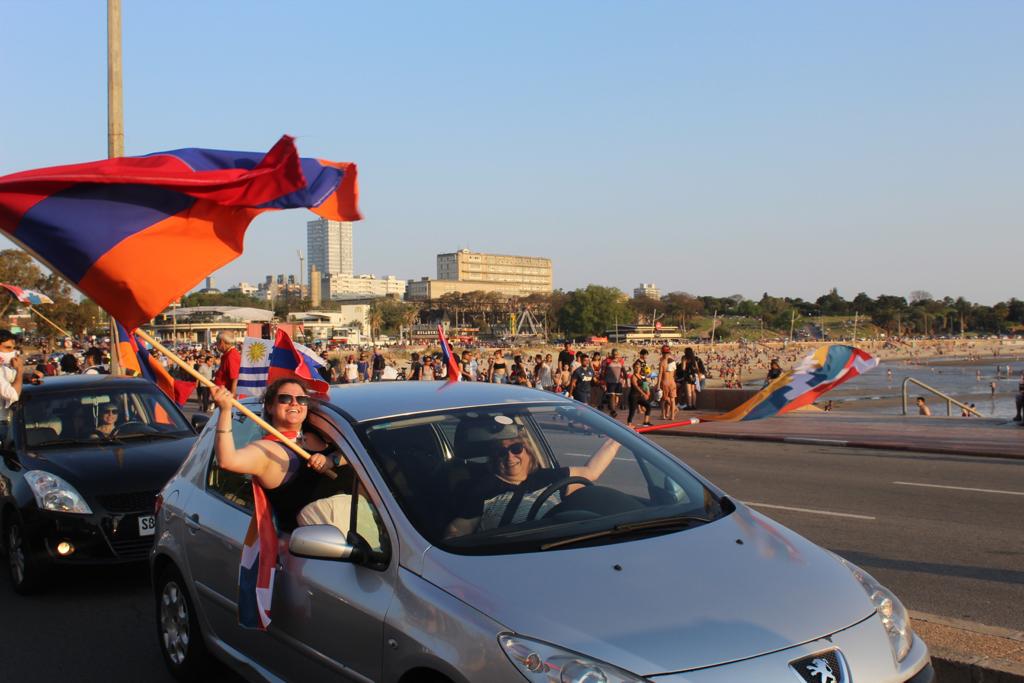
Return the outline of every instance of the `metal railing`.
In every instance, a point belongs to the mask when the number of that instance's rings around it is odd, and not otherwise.
[[[947,411],[947,416],[952,416],[952,406],[954,404],[963,410],[973,414],[978,417],[982,415],[974,408],[955,399],[941,391],[930,386],[912,377],[906,377],[902,384],[902,407],[904,416],[908,414],[908,385],[912,383],[938,396],[942,399],[946,401]]]

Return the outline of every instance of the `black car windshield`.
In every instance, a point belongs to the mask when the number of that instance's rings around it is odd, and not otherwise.
[[[37,392],[22,397],[22,411],[26,447],[35,449],[73,445],[101,444],[112,442],[142,441],[191,434],[191,429],[177,409],[166,396],[155,388],[141,386],[128,388],[90,389],[71,391]]]
[[[456,553],[495,553],[553,549],[578,544],[606,543],[660,533],[670,533],[713,520],[730,509],[681,464],[637,434],[587,408],[549,405],[490,406],[390,419],[363,425],[363,439],[403,510],[422,535],[433,544]]]

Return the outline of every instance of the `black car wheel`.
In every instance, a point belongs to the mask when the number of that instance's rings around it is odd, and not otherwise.
[[[43,576],[43,572],[37,561],[32,558],[26,542],[23,529],[19,521],[15,519],[8,522],[4,536],[7,552],[9,573],[12,586],[17,593],[25,595],[35,592],[41,584]]]
[[[163,657],[170,672],[176,679],[184,681],[203,680],[203,675],[209,671],[213,660],[207,651],[198,623],[193,604],[180,574],[171,567],[162,572],[155,587],[158,637]]]

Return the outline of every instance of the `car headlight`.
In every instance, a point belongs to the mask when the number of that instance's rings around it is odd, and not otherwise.
[[[29,485],[40,509],[51,511],[79,514],[92,514],[91,509],[82,496],[68,483],[60,477],[52,473],[36,470],[32,470],[25,473],[25,480]]]
[[[874,606],[877,613],[888,636],[895,662],[898,664],[904,660],[912,647],[913,633],[910,625],[909,616],[905,608],[893,592],[883,586],[869,574],[862,569],[846,560],[842,560],[863,588]]]
[[[505,653],[527,680],[542,683],[641,683],[646,680],[610,665],[567,650],[512,634],[501,634],[498,639]]]

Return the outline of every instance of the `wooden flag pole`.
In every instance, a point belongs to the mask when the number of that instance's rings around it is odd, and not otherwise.
[[[284,445],[303,458],[309,460],[312,456],[293,440],[286,436],[232,396],[231,404],[243,414],[281,441]],[[211,380],[207,379],[193,369],[190,365],[160,343],[142,329],[138,329],[135,333],[142,339],[166,356],[202,384],[214,391],[217,387]],[[333,480],[337,477],[336,473],[328,469],[320,472]]]
[[[66,337],[70,337],[74,335],[72,335],[45,316],[30,304],[26,304],[29,310],[37,315],[59,332]]]

